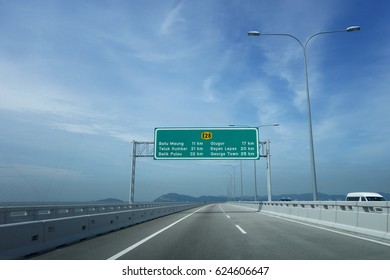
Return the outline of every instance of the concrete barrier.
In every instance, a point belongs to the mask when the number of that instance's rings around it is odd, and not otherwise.
[[[37,252],[42,250],[46,247],[44,239],[44,227],[43,222],[28,222],[24,223],[15,224],[12,226],[7,225],[5,226],[0,226],[0,259],[13,259],[30,254],[33,252]]]
[[[165,205],[159,204],[153,204],[152,208],[134,207],[121,208],[113,207],[107,208],[100,205],[100,209],[96,210],[91,207],[80,207],[58,208],[61,209],[71,209],[71,211],[56,211],[59,209],[49,208],[45,208],[40,217],[50,217],[49,219],[35,220],[37,211],[30,209],[12,209],[3,215],[3,219],[8,221],[12,220],[12,223],[0,224],[0,259],[22,259],[29,255],[53,249],[57,247],[77,242],[86,238],[91,238],[98,235],[103,234],[171,214],[193,208],[200,205],[185,203],[176,205],[170,204]],[[55,218],[62,214],[67,217]],[[14,222],[21,219],[24,222]],[[33,220],[25,222],[28,219]]]
[[[79,217],[63,218],[51,220],[47,220],[37,223],[42,223],[44,230],[44,236],[43,238],[45,246],[44,249],[54,248],[58,246],[75,242],[79,241],[88,237],[92,234],[89,227],[89,216],[81,216]]]
[[[280,201],[272,202],[241,202],[237,204],[254,207],[257,205],[260,212],[291,218],[332,227],[356,232],[386,239],[390,239],[390,202],[360,202],[338,201],[303,202],[293,201]]]

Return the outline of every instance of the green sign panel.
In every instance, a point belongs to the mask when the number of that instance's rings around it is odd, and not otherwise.
[[[155,159],[243,159],[259,159],[259,135],[258,128],[248,127],[229,127],[227,128],[155,128],[154,141],[155,145],[154,156]]]

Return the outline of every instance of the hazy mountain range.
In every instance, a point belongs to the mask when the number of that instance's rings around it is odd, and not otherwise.
[[[75,201],[57,202],[59,201],[52,202],[48,201],[42,202],[23,202],[21,201],[17,202],[0,202],[0,206],[4,206],[39,205],[68,205],[91,204],[122,204],[127,202],[119,199],[113,198],[108,198],[99,200],[91,201]],[[227,202],[227,196],[204,196],[194,197],[192,196],[174,193],[168,193],[157,198],[152,202]],[[273,195],[272,197],[273,201],[278,201],[284,199],[290,199],[294,201],[312,201],[313,197],[311,193],[307,193],[303,194],[291,194]],[[318,193],[318,201],[345,201],[345,195],[331,195],[322,193]],[[379,192],[387,201],[390,201],[390,193],[385,193]],[[255,201],[254,196],[244,196],[243,199],[245,201]],[[267,201],[267,196],[257,196],[257,201]],[[242,197],[236,196],[236,201],[240,201]],[[228,201],[232,200],[230,197]]]
[[[227,196],[202,196],[196,197],[174,193],[169,193],[161,196],[154,200],[154,202],[227,202]],[[305,194],[293,194],[273,195],[272,197],[274,201],[288,198],[292,200],[301,201],[310,201],[313,199],[313,195],[310,192]],[[330,195],[322,193],[318,193],[318,200],[323,201],[341,201],[345,200],[345,195]],[[254,201],[254,196],[244,196],[243,199],[245,201]],[[380,193],[386,200],[390,200],[390,193]],[[267,196],[258,196],[258,201],[267,201]],[[237,195],[236,200],[237,201],[242,200]]]

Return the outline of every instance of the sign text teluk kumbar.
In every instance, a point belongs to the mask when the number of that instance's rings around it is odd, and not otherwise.
[[[156,128],[154,138],[155,147],[154,154],[155,159],[259,159],[259,135],[258,128],[252,127],[229,127],[227,128]]]

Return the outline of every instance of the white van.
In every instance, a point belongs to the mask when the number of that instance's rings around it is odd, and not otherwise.
[[[346,197],[346,201],[385,201],[385,198],[381,195],[377,193],[363,192],[354,192],[352,193],[348,193]]]

